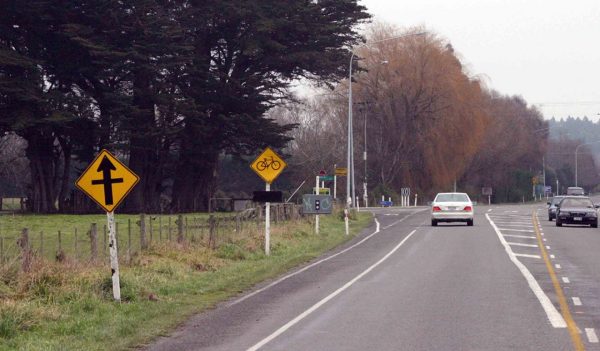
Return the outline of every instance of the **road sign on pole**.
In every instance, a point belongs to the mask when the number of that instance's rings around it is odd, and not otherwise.
[[[331,214],[333,209],[333,201],[330,195],[326,195],[305,194],[303,197],[303,214]]]
[[[107,212],[113,212],[120,204],[139,181],[139,177],[107,150],[102,150],[82,174],[76,182],[76,186],[92,199]]]
[[[283,159],[274,151],[268,147],[252,162],[251,167],[266,183],[271,184],[281,173],[285,169],[287,165]]]
[[[347,168],[341,168],[339,167],[335,169],[335,175],[338,176],[347,176],[348,170],[347,172]]]
[[[121,298],[120,293],[119,266],[114,211],[139,181],[139,177],[107,150],[102,150],[82,174],[76,182],[76,186],[92,199],[107,212],[107,217],[109,240],[111,270],[113,291],[113,296],[115,300],[120,302]]]
[[[287,165],[283,159],[274,151],[268,147],[251,163],[250,167],[266,182],[265,191],[270,192],[270,185],[281,173]],[[270,256],[270,202],[265,202],[265,254]]]

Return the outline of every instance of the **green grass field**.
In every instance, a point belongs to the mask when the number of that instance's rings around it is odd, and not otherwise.
[[[260,281],[277,276],[297,265],[313,258],[353,237],[372,221],[371,214],[361,213],[351,222],[351,236],[345,236],[343,222],[339,215],[322,216],[320,235],[314,234],[314,225],[304,220],[275,225],[272,234],[272,256],[265,256],[262,247],[262,228],[257,228],[220,245],[215,251],[200,245],[178,245],[172,242],[155,242],[148,251],[135,255],[131,263],[121,267],[122,294],[123,304],[112,302],[109,268],[81,264],[57,263],[53,261],[36,262],[31,274],[19,274],[17,261],[6,262],[0,269],[0,349],[33,350],[123,350],[142,345],[171,330],[190,316],[212,306],[216,303],[245,291]],[[27,218],[27,224],[42,226],[53,222],[56,228],[65,223],[74,224],[102,218],[94,217],[77,219],[60,216],[52,216],[40,222],[35,218]]]

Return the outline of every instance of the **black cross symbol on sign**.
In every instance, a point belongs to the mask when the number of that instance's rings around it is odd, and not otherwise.
[[[103,172],[103,178],[98,180],[92,180],[92,185],[104,185],[105,205],[113,205],[113,194],[112,185],[116,183],[123,183],[123,178],[111,178],[111,171],[117,170],[116,168],[106,155],[104,157],[97,169],[97,172]]]

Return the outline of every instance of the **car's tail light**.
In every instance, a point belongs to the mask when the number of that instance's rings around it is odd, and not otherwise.
[[[440,212],[441,210],[442,209],[438,206],[434,206],[433,208],[433,212]]]
[[[466,206],[465,208],[464,206],[464,211],[468,211],[468,212],[472,211],[472,207],[470,206]]]

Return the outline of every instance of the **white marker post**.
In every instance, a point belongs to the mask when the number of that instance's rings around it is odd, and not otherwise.
[[[349,235],[349,225],[348,210],[346,207],[344,210],[345,229],[345,234],[348,235]]]
[[[117,302],[121,302],[119,271],[118,255],[115,224],[114,212],[107,212],[107,216],[109,235],[109,243],[110,259],[112,279],[113,293],[114,298]]]
[[[417,207],[417,204],[418,194],[415,194],[414,207]]]
[[[491,206],[491,197],[492,196],[488,195],[488,206]]]
[[[318,234],[319,234],[319,216],[317,213],[315,216],[315,233]],[[320,177],[318,176],[316,176],[316,193],[318,196],[320,192],[319,183]]]
[[[270,202],[266,202],[265,205],[265,253],[268,257],[270,254]],[[270,191],[270,184],[266,182],[266,191]]]

